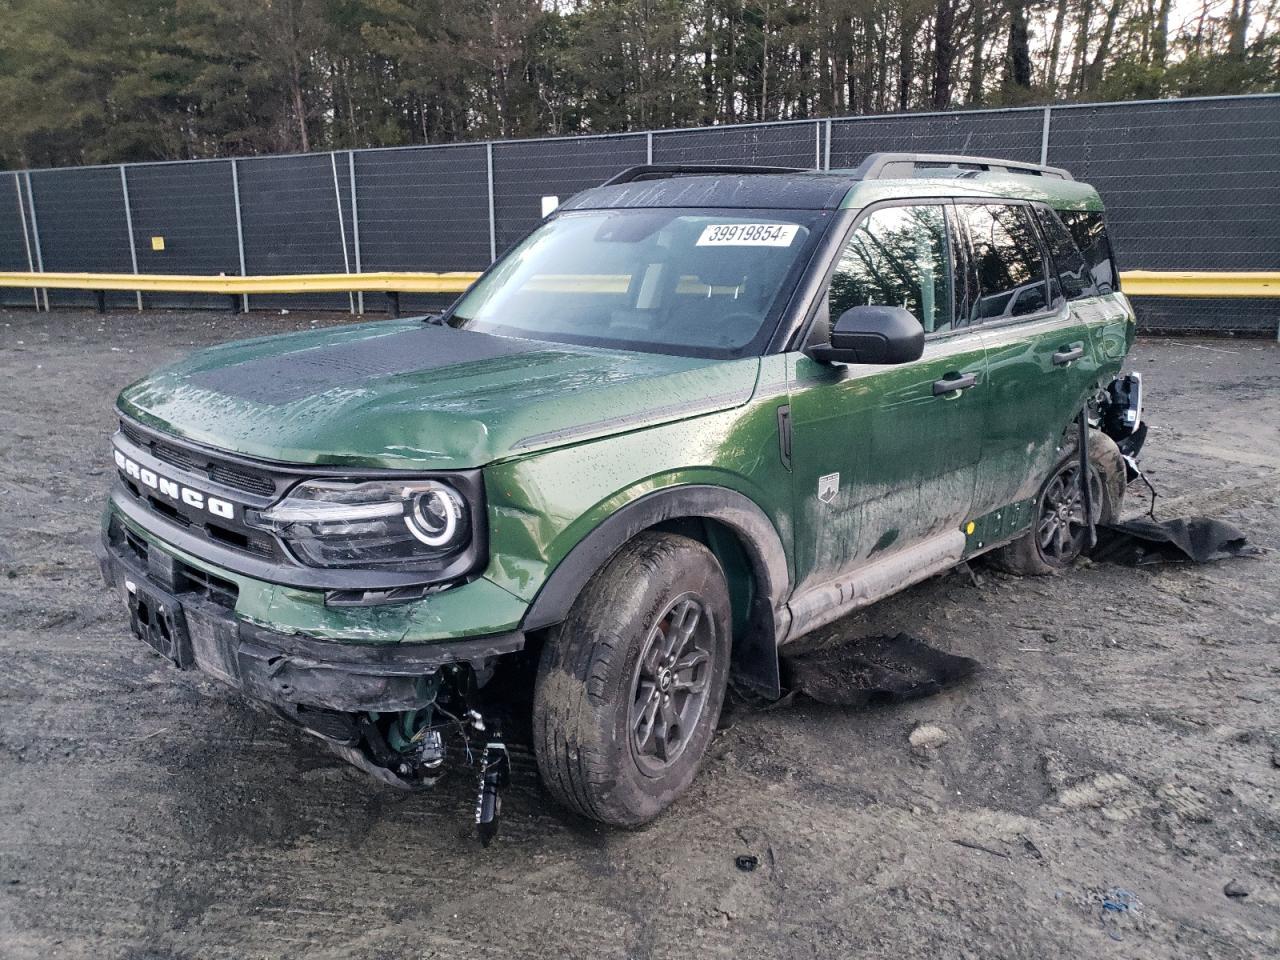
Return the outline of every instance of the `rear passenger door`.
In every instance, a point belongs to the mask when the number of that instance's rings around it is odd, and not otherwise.
[[[923,358],[895,366],[821,364],[799,351],[788,355],[795,503],[795,554],[797,590],[803,590],[947,530],[958,530],[969,514],[984,425],[985,363],[981,336],[955,324],[956,237],[954,221],[944,201],[888,204],[873,208],[859,219],[835,263],[809,342],[827,342],[830,322],[855,305],[902,306],[915,315],[927,332]],[[947,391],[934,385],[958,381],[963,388]]]
[[[956,201],[957,217],[969,243],[970,280],[976,287],[968,322],[981,332],[986,349],[988,370],[987,423],[975,488],[973,516],[979,516],[1035,494],[1059,454],[1063,434],[1098,374],[1099,366],[1087,323],[1071,309],[1064,287],[1074,290],[1081,282],[1079,264],[1064,265],[1063,275],[1052,272],[1039,223],[1042,212],[1026,202],[994,201]]]

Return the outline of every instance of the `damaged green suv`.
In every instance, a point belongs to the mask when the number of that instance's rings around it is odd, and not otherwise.
[[[749,167],[637,167],[574,197],[496,263],[442,316],[384,321],[233,343],[200,352],[123,390],[113,451],[118,472],[103,523],[102,571],[126,599],[134,633],[179,667],[207,672],[285,717],[384,782],[416,789],[465,756],[479,772],[478,823],[492,824],[512,740],[530,741],[546,789],[580,815],[627,827],[651,821],[689,785],[711,740],[729,681],[766,698],[780,695],[779,648],[813,629],[983,552],[1026,574],[1058,571],[1086,549],[1092,525],[1117,513],[1125,486],[1125,456],[1141,438],[1138,379],[1117,376],[1134,336],[1134,314],[1119,288],[1097,193],[1056,168],[966,157],[876,154],[855,170],[823,172]]]

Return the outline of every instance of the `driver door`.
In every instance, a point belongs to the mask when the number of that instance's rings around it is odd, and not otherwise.
[[[951,205],[935,200],[876,206],[860,218],[835,264],[810,342],[825,342],[830,324],[844,311],[861,304],[905,307],[920,320],[926,331],[924,354],[918,361],[892,366],[821,364],[800,351],[788,354],[795,512],[795,557],[797,593],[945,531],[958,530],[970,515],[985,423],[986,358],[981,336],[956,322],[966,314],[955,306],[968,295],[964,255],[959,249]],[[946,381],[967,381],[972,376],[973,386],[946,391]]]

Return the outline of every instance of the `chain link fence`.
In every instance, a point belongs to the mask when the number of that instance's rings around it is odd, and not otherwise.
[[[350,151],[289,156],[21,171],[0,175],[0,271],[72,271],[209,275],[481,270],[542,220],[545,205],[606,180],[623,168],[642,163],[739,163],[825,169],[851,168],[876,151],[959,153],[1055,164],[1100,189],[1121,269],[1280,270],[1280,94],[1230,97],[857,117],[608,135]],[[1137,298],[1140,325],[1147,331],[1272,334],[1280,318],[1280,301]],[[387,304],[377,295],[314,294],[246,296],[246,308],[382,310]],[[225,296],[149,293],[107,293],[107,304],[120,307],[228,307]],[[92,306],[93,292],[0,290],[0,304]],[[447,297],[405,296],[405,308],[438,308]]]
[[[352,271],[465,271],[481,269],[491,261],[493,247],[490,229],[490,203],[487,144],[467,144],[430,147],[371,150],[338,155],[350,163],[346,172],[355,185],[355,209],[350,211],[349,224],[358,225],[358,242],[352,237],[350,260]],[[405,296],[402,305],[407,310],[439,308],[444,297]],[[372,297],[367,307],[381,309],[380,297]],[[357,295],[357,308],[361,307],[367,295]]]

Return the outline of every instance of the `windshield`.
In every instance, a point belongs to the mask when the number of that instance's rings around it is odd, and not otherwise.
[[[563,213],[540,227],[513,250],[460,300],[446,321],[454,326],[504,336],[698,357],[733,358],[761,352],[806,258],[822,211],[757,211],[693,209],[619,209]]]

